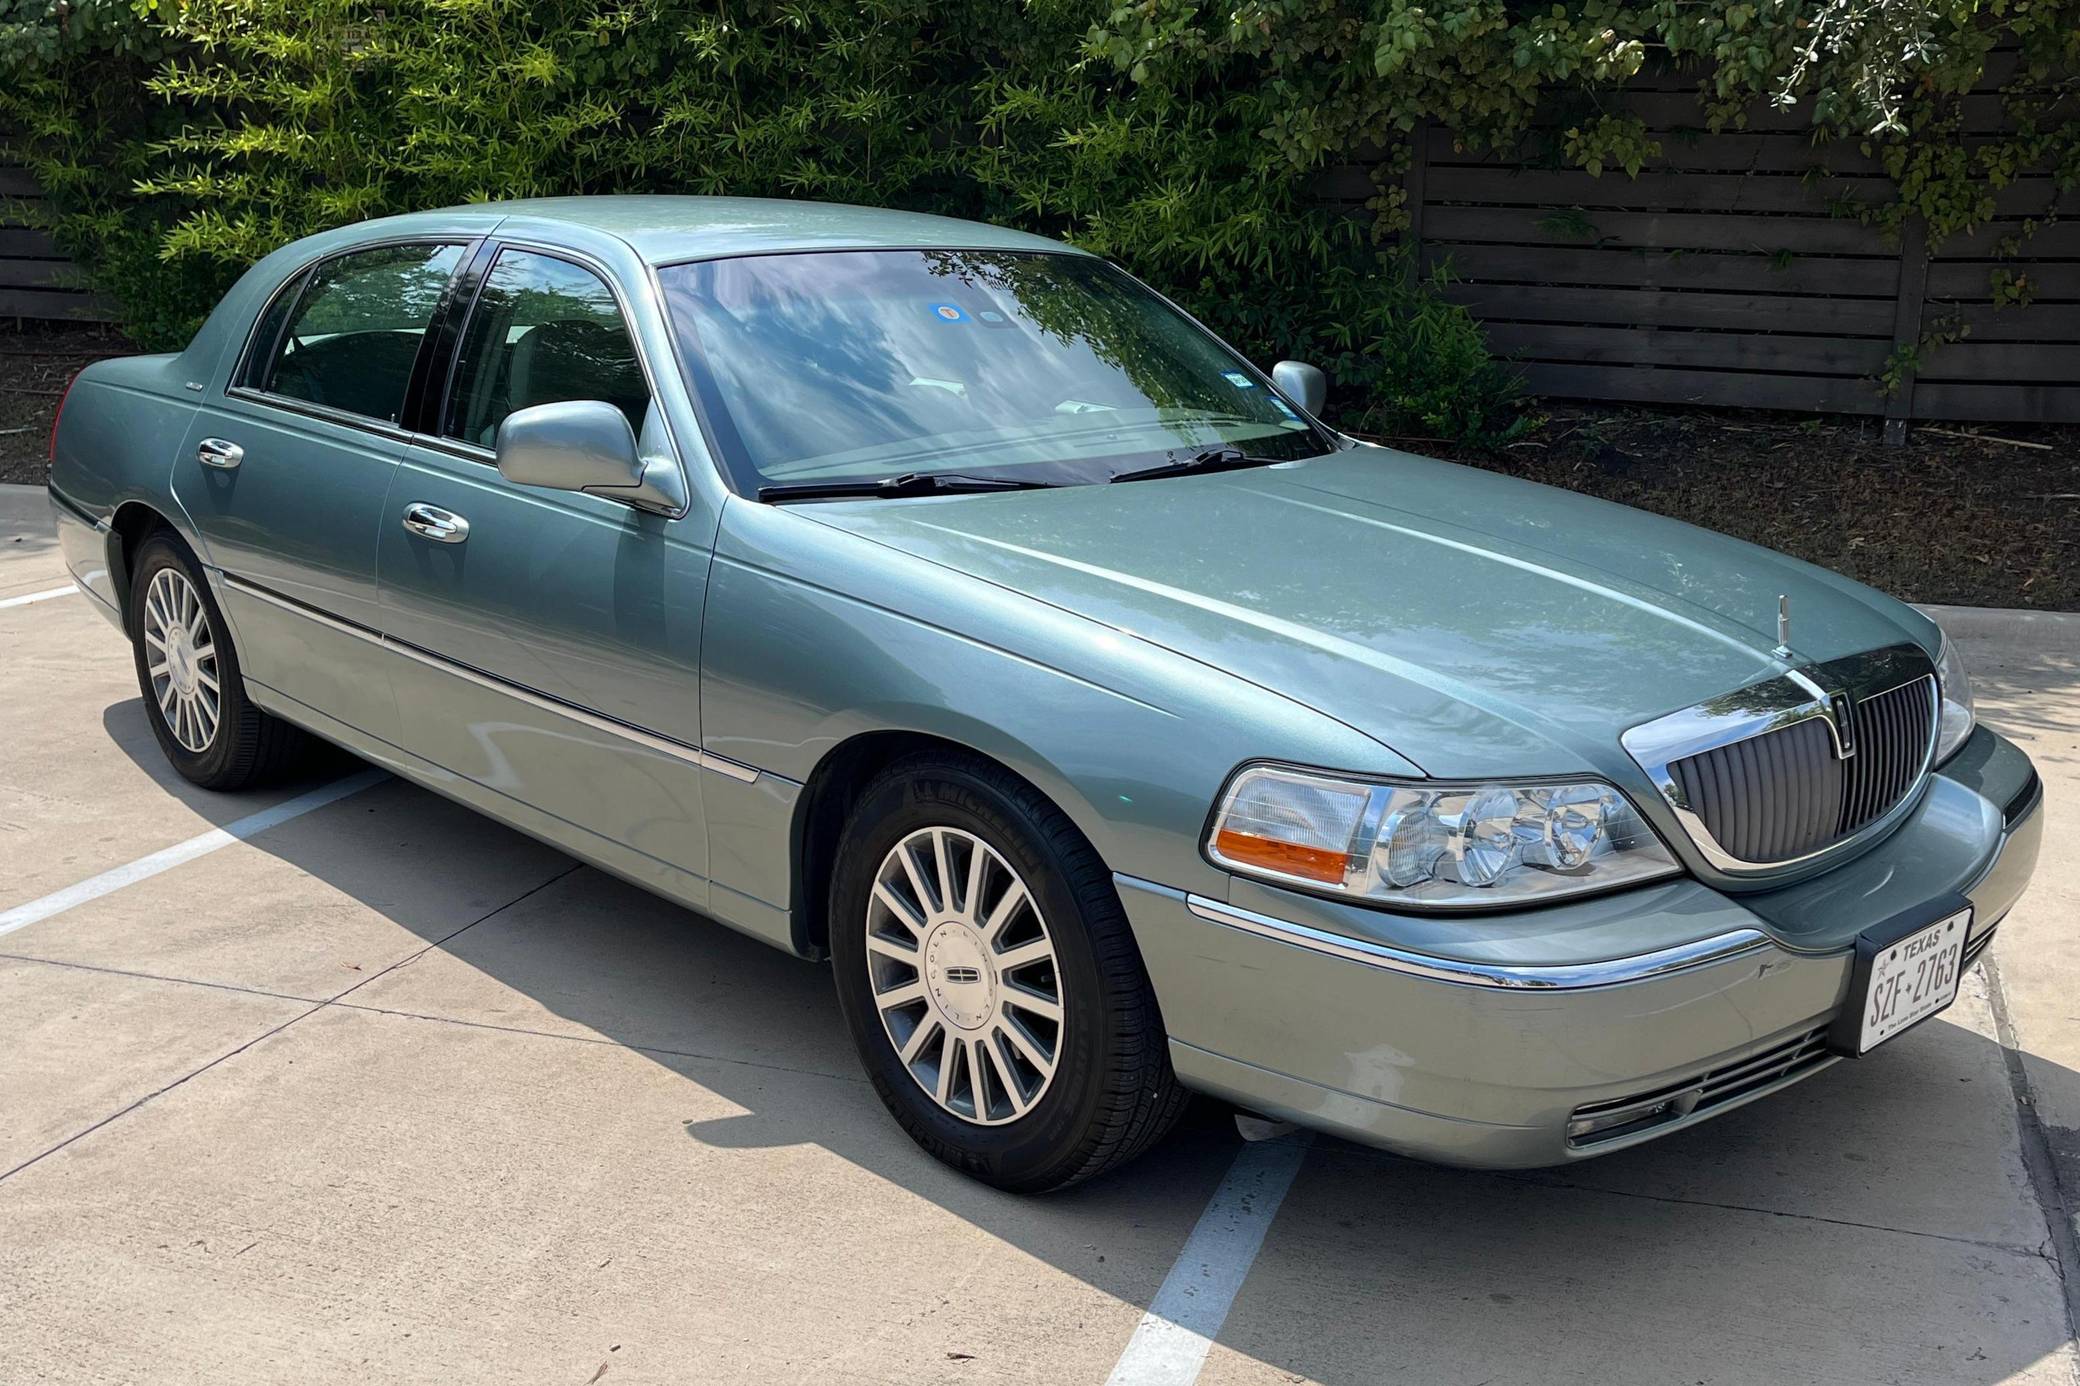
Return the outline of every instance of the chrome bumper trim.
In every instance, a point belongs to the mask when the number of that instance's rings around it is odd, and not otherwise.
[[[379,632],[340,619],[277,594],[225,571],[220,577],[227,588],[434,669],[601,731],[747,784],[757,782],[761,771],[644,729],[630,725],[496,677]]]
[[[1579,964],[1482,964],[1421,955],[1271,917],[1199,895],[1186,894],[1188,910],[1207,921],[1363,965],[1452,984],[1507,989],[1567,990],[1622,985],[1730,959],[1774,946],[1760,930],[1739,929],[1694,942],[1631,957]]]

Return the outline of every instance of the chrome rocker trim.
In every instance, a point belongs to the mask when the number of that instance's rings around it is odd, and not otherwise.
[[[340,619],[278,595],[227,572],[217,574],[226,588],[450,675],[541,709],[747,784],[757,782],[761,773],[758,769],[530,690],[373,630]]]
[[[1195,894],[1184,896],[1189,911],[1204,920],[1358,964],[1450,984],[1517,990],[1575,990],[1627,984],[1727,960],[1774,946],[1760,930],[1739,929],[1697,941],[1630,957],[1579,964],[1481,964],[1423,955],[1278,919]]]

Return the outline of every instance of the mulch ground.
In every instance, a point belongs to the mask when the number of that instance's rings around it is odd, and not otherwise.
[[[1911,601],[2080,611],[2080,428],[1947,424],[1915,427],[1903,447],[1887,448],[1878,421],[1747,412],[1644,408],[1545,401],[1543,423],[1523,440],[1496,451],[1456,449],[1411,439],[1383,440],[1676,517],[1795,555]]]
[[[47,473],[50,430],[61,395],[74,374],[90,361],[136,350],[119,334],[107,328],[29,322],[13,325],[0,319],[0,483],[43,484]]]
[[[1878,422],[1750,413],[1545,402],[1541,426],[1509,447],[1484,452],[1410,438],[1381,440],[1671,515],[1796,555],[1913,601],[2080,611],[2080,428],[1947,425],[1916,427],[1903,448],[1884,447]],[[67,381],[87,361],[131,350],[122,337],[105,329],[31,323],[0,331],[0,482],[43,483],[52,417]]]

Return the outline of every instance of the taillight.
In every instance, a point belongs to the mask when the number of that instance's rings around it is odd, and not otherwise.
[[[59,403],[53,417],[49,439],[48,451],[50,464],[55,467],[58,429],[64,408],[72,389],[85,369],[84,365],[72,375],[60,397]]]

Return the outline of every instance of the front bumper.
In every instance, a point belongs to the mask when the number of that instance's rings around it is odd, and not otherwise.
[[[1775,1091],[1835,1062],[1819,1038],[1847,995],[1853,938],[1867,926],[1961,892],[1975,908],[1966,954],[1976,957],[2029,881],[2042,833],[2041,792],[2026,756],[1984,728],[1929,783],[1917,808],[1887,840],[1834,870],[1782,890],[1734,896],[1685,880],[1544,910],[1446,921],[1414,920],[1235,881],[1226,900],[1209,900],[1129,877],[1116,877],[1166,1020],[1173,1066],[1186,1084],[1249,1108],[1428,1160],[1486,1168],[1536,1167],[1586,1158],[1664,1135]],[[1571,1119],[1630,1112],[1636,1119],[1570,1138]]]

